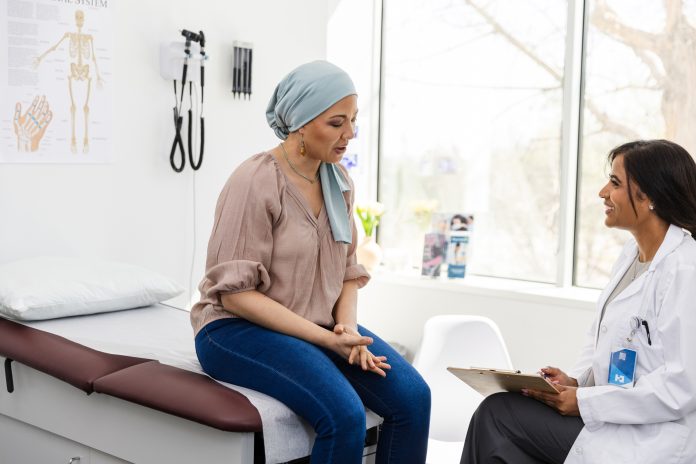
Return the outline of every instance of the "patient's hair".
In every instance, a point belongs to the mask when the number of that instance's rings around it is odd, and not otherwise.
[[[665,140],[640,140],[621,145],[611,150],[607,158],[610,163],[618,156],[622,156],[627,179],[629,198],[635,212],[636,211],[630,182],[633,180],[654,205],[654,212],[667,223],[673,224],[689,231],[696,240],[696,163],[690,154],[678,144]]]

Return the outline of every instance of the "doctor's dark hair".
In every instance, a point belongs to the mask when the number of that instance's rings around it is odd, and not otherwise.
[[[654,213],[669,224],[673,224],[689,231],[696,240],[696,163],[690,154],[678,144],[665,140],[640,140],[621,145],[611,150],[607,158],[610,163],[618,156],[622,156],[627,179],[629,199],[634,210],[636,211],[630,183],[632,179],[644,194],[650,199],[654,207]]]

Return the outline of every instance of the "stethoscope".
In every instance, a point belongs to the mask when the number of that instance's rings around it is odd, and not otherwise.
[[[643,284],[643,288],[641,292],[641,304],[639,314],[632,316],[629,320],[629,325],[630,331],[626,341],[631,344],[636,334],[644,327],[646,332],[648,344],[650,347],[652,344],[650,330],[648,322],[644,317],[648,312],[648,305],[646,301],[649,284],[653,276],[654,272],[653,270],[648,270],[645,276],[646,281]]]
[[[186,158],[186,152],[184,148],[181,132],[183,121],[183,117],[181,114],[183,103],[184,93],[187,81],[188,64],[191,57],[191,42],[198,42],[200,46],[201,63],[200,68],[201,103],[200,130],[200,145],[197,163],[193,157],[192,137],[193,131],[192,94],[192,89],[193,83],[189,81],[189,95],[191,103],[188,112],[188,156],[191,166],[194,171],[198,170],[201,166],[203,160],[204,148],[204,120],[203,113],[204,91],[204,79],[205,61],[207,58],[205,51],[205,36],[202,30],[198,34],[182,29],[181,34],[186,38],[185,47],[185,55],[182,76],[182,81],[180,98],[177,100],[178,93],[176,80],[172,81],[174,85],[175,105],[173,109],[174,115],[175,135],[170,154],[170,164],[173,170],[178,173],[184,170]],[[175,155],[178,148],[181,155],[180,164],[175,164]]]
[[[647,337],[648,345],[652,345],[651,340],[650,331],[648,321],[638,316],[633,316],[629,321],[629,325],[631,329],[629,337],[627,337],[627,341],[632,342],[633,338],[638,331],[644,326],[646,331]]]

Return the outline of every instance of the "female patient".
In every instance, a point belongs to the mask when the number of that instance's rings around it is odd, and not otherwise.
[[[339,163],[355,133],[357,98],[353,83],[346,73],[330,63],[318,61],[300,66],[285,77],[276,88],[267,110],[268,122],[282,142],[273,149],[248,158],[234,171],[219,197],[207,256],[206,275],[200,286],[201,301],[192,308],[191,317],[196,335],[196,350],[203,369],[216,379],[260,391],[280,400],[311,424],[317,435],[310,459],[314,463],[361,463],[365,433],[364,404],[384,418],[377,449],[377,463],[421,463],[425,460],[429,422],[430,391],[418,373],[387,344],[356,322],[357,289],[367,283],[370,275],[355,261],[356,229],[352,216],[353,183]]]
[[[628,230],[633,235],[614,267],[610,281],[600,297],[595,321],[588,334],[587,343],[571,376],[554,367],[542,368],[543,373],[559,386],[560,393],[556,395],[529,390],[522,395],[510,393],[493,395],[482,403],[472,419],[462,455],[461,463],[667,463],[696,463],[696,268],[696,163],[682,147],[664,140],[630,142],[616,148],[608,154],[612,168],[609,181],[598,194],[604,201],[606,226]]]

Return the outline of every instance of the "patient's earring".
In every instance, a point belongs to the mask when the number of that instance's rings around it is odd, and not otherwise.
[[[300,154],[300,155],[304,157],[306,155],[306,151],[304,139],[303,134],[299,134],[301,135]]]
[[[649,206],[649,210],[653,211],[655,209],[654,204],[650,203]]]

